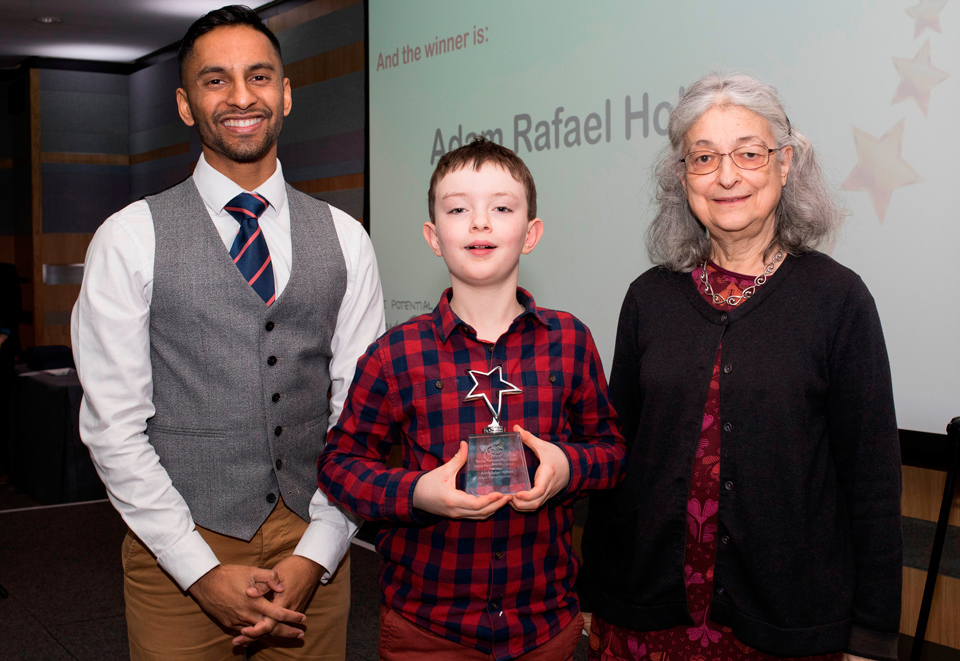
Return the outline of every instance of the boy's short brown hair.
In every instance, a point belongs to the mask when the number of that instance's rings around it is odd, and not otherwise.
[[[536,219],[536,189],[532,175],[522,159],[513,151],[478,135],[474,140],[465,145],[447,153],[440,158],[432,175],[428,192],[428,206],[430,221],[435,223],[435,210],[436,188],[443,177],[452,172],[471,165],[478,172],[485,163],[493,163],[510,173],[512,177],[524,186],[528,207],[528,220]]]

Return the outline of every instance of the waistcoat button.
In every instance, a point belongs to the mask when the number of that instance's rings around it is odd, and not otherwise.
[[[280,393],[274,393],[271,398],[274,403],[275,401],[275,403],[279,401],[281,397]]]
[[[266,497],[266,501],[271,504],[275,503],[277,499],[277,498],[276,494],[272,493],[268,493]]]
[[[277,362],[277,360],[278,360],[276,356],[269,356],[267,360],[267,364],[270,366],[274,366]]]
[[[265,329],[268,333],[269,332],[273,330],[275,325],[273,321],[268,321],[265,325]]]
[[[282,433],[283,430],[282,426],[276,426],[274,431],[275,435],[279,437]]]

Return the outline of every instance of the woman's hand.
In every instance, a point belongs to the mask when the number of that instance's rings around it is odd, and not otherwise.
[[[512,497],[511,506],[518,511],[534,511],[540,508],[544,503],[564,489],[568,485],[570,477],[570,466],[566,454],[556,445],[538,438],[518,425],[514,425],[513,431],[521,433],[521,439],[534,453],[540,462],[535,475],[534,484],[530,490],[519,492]]]
[[[468,453],[466,442],[461,441],[457,454],[449,461],[441,466],[426,473],[419,479],[415,487],[413,497],[413,506],[431,513],[450,518],[481,520],[486,519],[508,502],[512,498],[499,493],[493,493],[480,497],[474,497],[456,488],[458,471],[465,464]]]

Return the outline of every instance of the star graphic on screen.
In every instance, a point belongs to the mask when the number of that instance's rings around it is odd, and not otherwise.
[[[486,404],[495,421],[499,422],[503,395],[521,393],[522,389],[503,379],[501,366],[497,366],[487,372],[476,370],[466,370],[473,380],[474,384],[469,393],[465,396],[464,401],[470,401],[482,399]],[[496,409],[487,393],[496,394],[497,400]],[[478,394],[477,389],[483,390]],[[485,383],[482,387],[481,382]]]
[[[930,55],[930,44],[929,39],[913,59],[897,58],[892,58],[900,76],[901,81],[890,104],[899,102],[909,98],[913,98],[922,112],[927,115],[931,90],[950,75],[932,66]]]
[[[946,3],[946,0],[920,0],[919,4],[905,10],[907,14],[913,18],[915,22],[915,38],[919,36],[924,30],[928,28],[938,33],[942,32],[941,31],[939,20],[939,14]]]
[[[922,177],[902,158],[901,153],[905,120],[901,119],[892,129],[878,139],[853,126],[854,139],[858,156],[858,163],[840,188],[849,191],[861,191],[869,193],[876,212],[882,224],[894,189],[922,181]]]

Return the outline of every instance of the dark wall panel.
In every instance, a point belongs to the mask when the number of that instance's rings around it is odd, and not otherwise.
[[[48,152],[128,155],[129,129],[129,106],[128,99],[129,79],[126,75],[44,69],[40,71],[40,107],[41,151]]]
[[[76,92],[127,96],[129,87],[127,75],[50,69],[43,69],[40,78],[40,91],[49,91]]]
[[[364,192],[362,188],[360,189],[351,189],[335,191],[330,191],[313,195],[316,199],[321,199],[327,202],[331,205],[340,209],[357,219],[362,218],[363,214],[363,196]]]
[[[41,90],[41,149],[45,152],[71,152],[105,154],[128,154],[128,101],[126,95],[82,92]]]
[[[346,174],[362,174],[364,170],[364,162],[362,158],[357,160],[330,162],[319,162],[312,166],[304,168],[288,168],[284,163],[284,176],[289,181],[294,182],[334,177]]]
[[[26,172],[4,168],[0,172],[0,199],[8,202],[0,216],[0,236],[6,236],[29,233],[31,229],[30,220],[28,212],[30,200],[29,194],[24,195],[24,191],[29,191],[29,180]]]
[[[4,134],[5,151],[0,158],[10,159],[12,168],[2,171],[0,187],[5,201],[4,211],[0,216],[0,236],[32,234],[32,205],[30,171],[31,139],[29,100],[29,72],[24,72],[19,75],[2,83],[6,99],[0,110],[5,113],[0,124],[0,133]]]
[[[175,122],[173,122],[130,134],[129,143],[129,150],[131,155],[144,153],[189,141],[192,132],[191,128],[187,126],[177,117]]]
[[[129,203],[130,180],[129,167],[123,166],[44,164],[42,170],[43,232],[48,233],[93,233],[106,218]]]
[[[288,64],[303,59],[356,42],[364,40],[364,17],[363,4],[359,3],[281,32],[277,35],[281,45],[284,62]]]
[[[364,72],[357,72],[307,86],[298,88],[293,91],[293,106],[290,114],[285,120],[284,129],[279,142],[280,146],[364,129],[365,117]]]
[[[130,132],[135,134],[157,129],[170,124],[180,123],[176,108],[175,93],[179,85],[176,58],[171,58],[130,75]],[[168,145],[164,144],[154,144],[141,151],[146,151]],[[139,153],[137,150],[130,153]]]
[[[130,200],[137,200],[146,195],[157,193],[183,180],[191,175],[195,164],[199,157],[199,148],[195,148],[189,153],[130,166]]]
[[[318,162],[339,162],[363,160],[364,156],[364,133],[362,129],[339,134],[285,144],[278,148],[279,156],[283,163],[285,170],[310,168]],[[297,179],[316,178],[316,176],[299,177]],[[349,173],[358,172],[352,169]],[[343,174],[348,172],[336,173]]]
[[[7,121],[0,121],[0,160],[12,159],[12,129],[11,122]],[[9,108],[12,102],[10,91],[11,83],[8,81],[0,81],[0,112],[4,113],[4,118],[8,117],[10,112]]]

